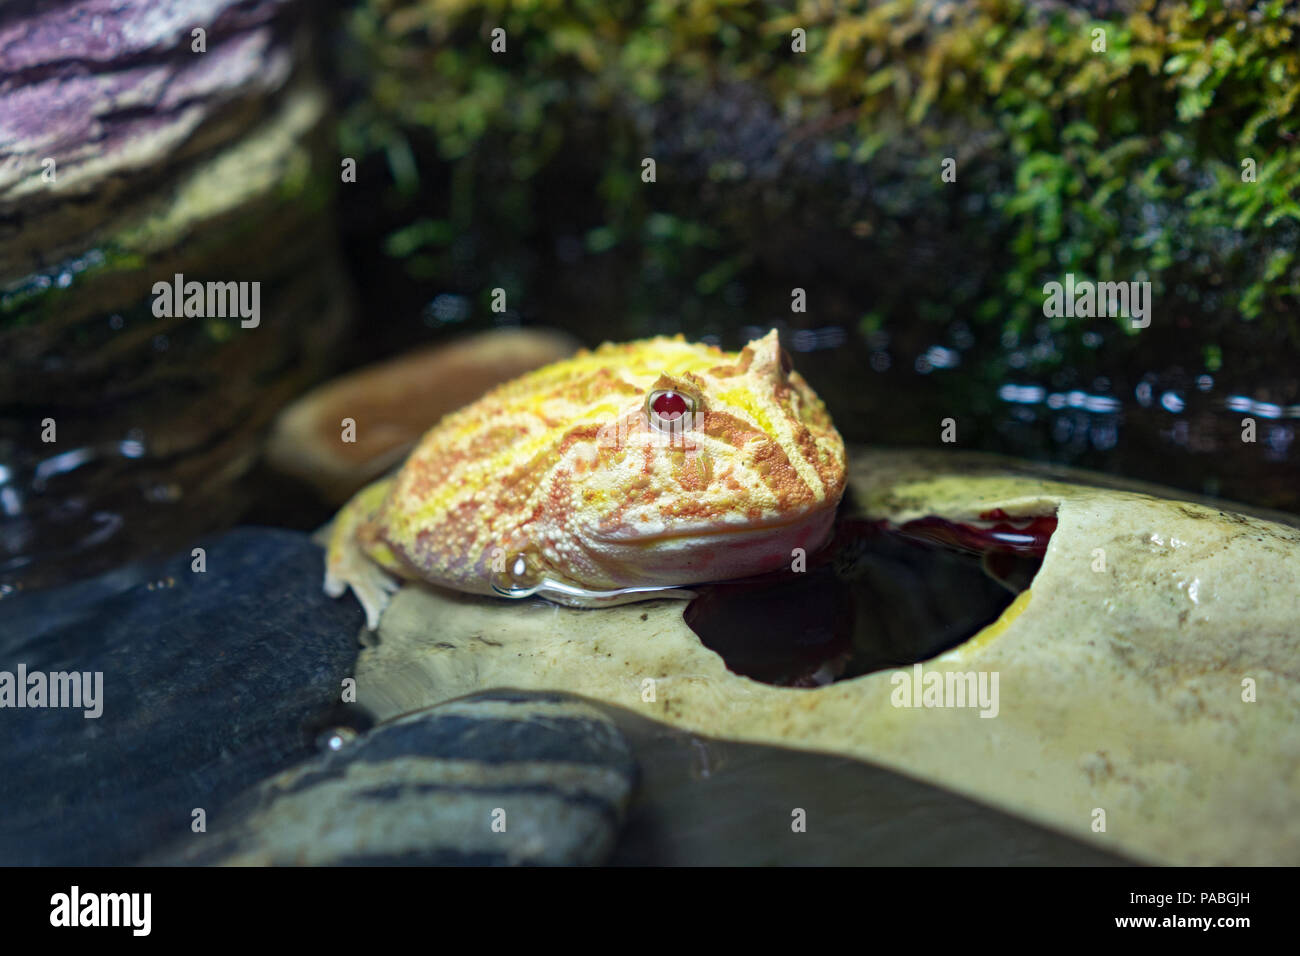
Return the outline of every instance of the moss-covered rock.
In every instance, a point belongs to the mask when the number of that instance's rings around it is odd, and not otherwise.
[[[648,209],[629,208],[639,172],[634,146],[649,145],[677,183],[682,169],[665,161],[694,152],[685,174],[736,185],[745,199],[765,182],[779,182],[803,144],[829,147],[830,159],[875,172],[886,153],[910,146],[917,182],[889,203],[896,215],[923,210],[928,193],[979,195],[981,208],[963,210],[975,226],[1008,230],[1015,258],[994,263],[997,278],[960,300],[935,297],[941,312],[994,319],[1020,331],[1037,316],[1039,300],[1027,294],[1066,267],[1088,277],[1145,274],[1164,292],[1195,276],[1199,293],[1248,317],[1294,315],[1300,164],[1295,107],[1300,90],[1300,9],[1289,3],[1135,3],[1106,17],[1058,4],[989,0],[963,4],[930,0],[864,5],[700,3],[685,13],[668,4],[373,2],[355,11],[352,23],[374,69],[369,98],[352,113],[346,135],[357,145],[386,149],[399,187],[412,187],[419,173],[403,157],[403,134],[427,130],[445,160],[465,160],[485,144],[509,150],[509,172],[525,184],[551,164],[573,162],[560,148],[584,114],[621,133],[601,155],[608,232],[587,239],[598,249],[644,238]],[[690,130],[673,135],[654,110],[689,85],[742,84],[751,102],[727,95]],[[958,158],[960,188],[949,191],[937,176],[939,155]],[[779,203],[793,205],[803,181],[786,177]],[[973,135],[960,143],[941,135],[955,121]],[[506,52],[492,52],[488,32],[505,29]],[[973,166],[999,164],[994,178],[963,175]],[[660,220],[650,236],[687,238]],[[806,33],[806,54],[791,51],[795,30]],[[1241,163],[1255,160],[1257,180],[1243,182]],[[705,293],[718,287],[717,277],[699,284]],[[726,224],[710,220],[707,236]]]

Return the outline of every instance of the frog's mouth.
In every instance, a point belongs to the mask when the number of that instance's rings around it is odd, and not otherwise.
[[[792,517],[777,517],[762,521],[728,524],[714,524],[682,519],[673,521],[661,531],[641,531],[634,525],[623,524],[613,529],[591,528],[585,534],[591,540],[614,546],[629,545],[651,545],[682,540],[705,540],[727,536],[735,538],[778,534],[784,531],[822,524],[829,529],[836,509],[834,504],[802,512]]]
[[[581,544],[591,564],[599,568],[608,579],[622,586],[676,586],[755,575],[787,567],[800,555],[813,554],[829,540],[836,508],[827,506],[795,517],[734,526],[705,525],[697,522],[682,523],[648,533],[629,528],[603,532],[592,531]]]

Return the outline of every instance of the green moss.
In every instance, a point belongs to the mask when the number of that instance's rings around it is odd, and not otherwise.
[[[978,193],[985,201],[955,223],[978,243],[1005,236],[990,258],[976,287],[935,291],[934,307],[914,310],[937,318],[974,317],[1017,333],[1041,318],[1041,286],[1065,272],[1110,279],[1149,278],[1157,296],[1192,287],[1187,299],[1249,319],[1292,315],[1300,304],[1300,202],[1300,4],[1281,2],[1140,1],[1133,12],[1101,19],[1053,4],[998,0],[787,5],[698,0],[687,7],[668,2],[497,0],[471,5],[449,0],[373,0],[354,11],[351,27],[363,50],[370,95],[347,114],[344,141],[387,156],[396,182],[410,190],[419,175],[407,138],[429,135],[444,162],[471,164],[476,216],[506,215],[498,165],[476,161],[479,151],[512,155],[512,216],[534,206],[528,188],[571,143],[564,131],[597,116],[606,132],[598,194],[604,222],[585,236],[589,251],[607,251],[629,241],[649,243],[644,260],[662,269],[680,246],[646,224],[653,214],[640,181],[636,115],[674,89],[742,82],[763,91],[789,130],[848,114],[847,135],[833,147],[834,158],[893,176],[919,142],[943,157],[959,151],[935,130],[964,129],[988,132],[961,162],[959,186],[941,184],[935,156],[919,157],[883,212],[906,220]],[[714,296],[745,268],[746,224],[709,227],[710,241],[690,248],[711,251],[694,283],[698,295]],[[507,30],[507,52],[491,53],[488,34],[497,25]],[[731,168],[722,162],[702,173],[726,190]],[[789,51],[794,28],[807,31],[807,54]],[[1255,181],[1242,181],[1245,160],[1255,162]],[[1094,50],[1098,30],[1104,31],[1106,52]]]

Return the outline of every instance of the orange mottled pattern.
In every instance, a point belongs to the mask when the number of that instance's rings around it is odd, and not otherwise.
[[[467,591],[490,593],[493,576],[522,556],[530,573],[596,590],[645,583],[693,583],[714,574],[746,573],[744,561],[772,566],[792,539],[817,544],[845,488],[845,447],[819,398],[791,366],[774,332],[734,353],[669,337],[601,347],[520,377],[446,417],[427,433],[396,476],[382,505],[357,534],[367,552],[387,549],[406,574]],[[685,424],[666,425],[648,412],[650,396],[663,389],[680,393],[690,405]],[[677,567],[683,580],[668,582]]]

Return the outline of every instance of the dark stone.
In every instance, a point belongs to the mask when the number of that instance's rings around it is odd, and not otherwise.
[[[153,862],[205,864],[436,865],[600,864],[612,853],[637,773],[631,750],[614,723],[581,699],[547,693],[535,694],[490,692],[403,716],[256,787],[230,807],[207,833],[186,835]]]
[[[864,761],[836,755],[705,737],[655,722],[625,709],[602,704],[598,708],[615,722],[633,748],[640,770],[638,786],[610,866],[744,866],[767,865],[818,866],[1114,866],[1130,864],[1121,856],[993,808],[953,792]],[[804,810],[806,827],[801,833],[793,827],[795,810]]]
[[[206,549],[206,572],[192,572],[189,551],[167,560],[133,564],[84,582],[0,600],[0,670],[103,672],[103,715],[88,720],[79,709],[0,709],[5,744],[0,761],[0,864],[87,865],[132,863],[159,845],[190,831],[192,809],[201,807],[210,816],[251,784],[312,756],[319,727],[365,717],[339,704],[341,681],[353,673],[361,614],[354,601],[332,601],[321,592],[322,551],[302,533],[244,527],[197,543]]]

